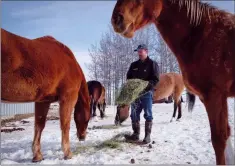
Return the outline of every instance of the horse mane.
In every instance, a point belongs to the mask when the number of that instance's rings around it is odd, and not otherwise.
[[[215,14],[219,11],[225,13],[225,11],[219,9],[214,6],[211,5],[211,4],[203,2],[202,4],[201,0],[168,0],[173,4],[178,4],[181,10],[182,7],[186,7],[187,11],[187,16],[190,20],[190,24],[198,26],[196,25],[199,25],[201,23],[203,15],[204,16],[208,16],[209,20],[211,20],[211,17],[216,15]]]

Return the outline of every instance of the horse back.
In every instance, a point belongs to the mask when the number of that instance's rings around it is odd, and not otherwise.
[[[3,49],[1,50],[2,58],[2,89],[3,93],[2,98],[9,101],[40,101],[45,99],[48,100],[54,100],[58,99],[58,94],[69,88],[79,90],[80,85],[81,81],[85,79],[82,71],[73,54],[70,49],[52,37],[47,36],[35,39],[29,39],[15,35],[2,29],[1,31],[2,37],[2,41],[1,45]]]
[[[27,49],[26,48],[22,49],[22,50],[18,48],[20,47],[27,44],[28,43],[28,39],[24,38],[9,32],[4,29],[1,28],[1,73],[3,73],[16,70],[19,67],[23,64],[24,58],[23,54],[21,53],[23,52]]]

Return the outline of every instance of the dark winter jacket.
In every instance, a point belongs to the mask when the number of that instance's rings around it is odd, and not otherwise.
[[[132,63],[131,64],[129,69],[127,73],[127,79],[136,79],[134,78],[141,79],[147,81],[149,81],[149,83],[145,91],[153,90],[154,86],[159,82],[159,67],[156,61],[153,60],[148,57],[143,61],[140,60],[140,59]]]

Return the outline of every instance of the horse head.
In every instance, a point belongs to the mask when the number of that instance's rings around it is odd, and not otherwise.
[[[127,119],[129,115],[129,110],[130,106],[128,105],[118,105],[117,107],[117,111],[115,119],[115,125],[119,125]]]
[[[154,21],[159,16],[162,9],[163,1],[161,0],[117,0],[117,2],[114,8],[112,15],[111,22],[115,32],[119,33],[123,36],[128,38],[132,38],[134,35],[135,31]]]

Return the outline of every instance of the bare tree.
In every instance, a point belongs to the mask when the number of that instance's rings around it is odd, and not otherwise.
[[[155,27],[152,25],[148,26],[145,30],[141,30],[136,33],[134,38],[130,39],[125,38],[118,34],[114,32],[112,27],[113,26],[109,25],[108,31],[102,35],[101,39],[98,45],[91,45],[91,49],[89,49],[89,54],[91,58],[91,63],[87,65],[91,78],[100,81],[104,85],[106,89],[106,93],[107,103],[111,104],[114,100],[119,92],[121,86],[126,80],[126,74],[129,67],[131,63],[138,59],[137,53],[134,52],[134,49],[140,44],[147,44],[149,52],[149,56],[153,59],[157,61],[160,67],[160,73],[173,72],[179,72],[178,64],[174,56],[161,37],[157,32]]]
[[[157,34],[157,38],[154,49],[156,52],[156,57],[159,61],[160,71],[160,73],[164,73],[173,72],[179,73],[180,71],[178,64],[178,62],[173,54],[162,38],[158,32]]]

